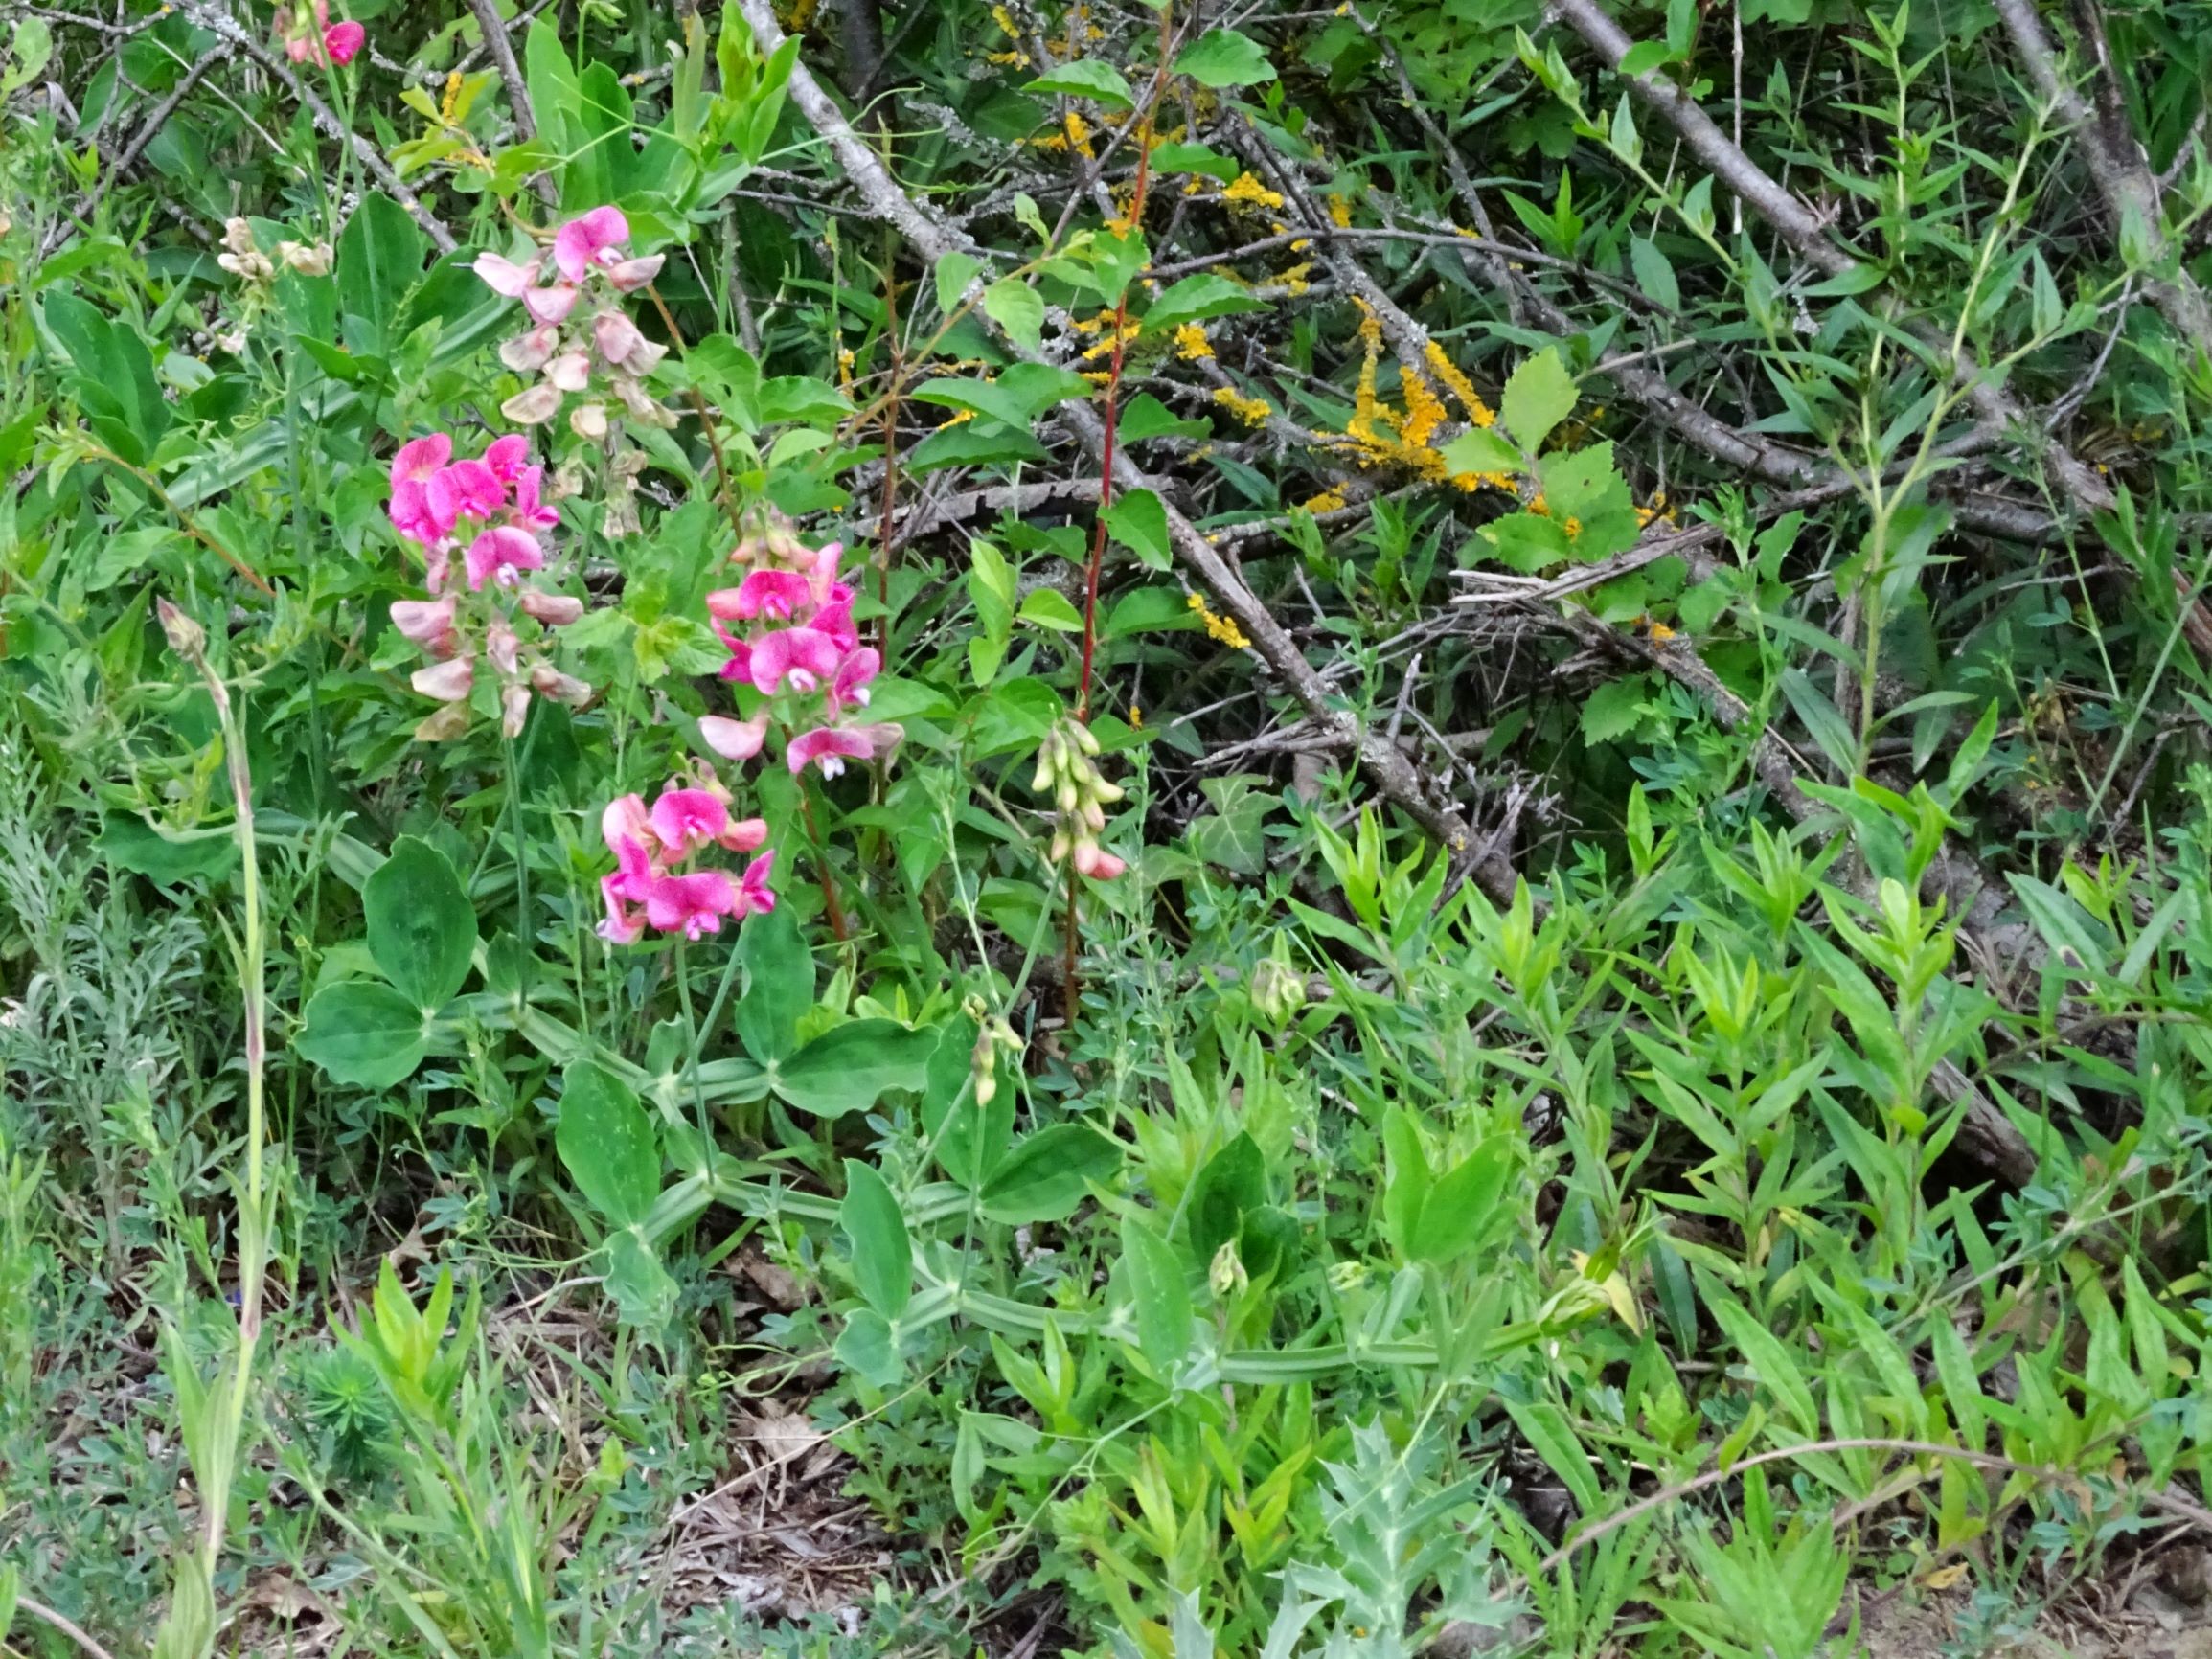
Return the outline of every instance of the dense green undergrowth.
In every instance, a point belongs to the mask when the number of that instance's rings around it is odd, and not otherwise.
[[[1996,1651],[2091,1586],[2165,1582],[2206,1511],[2212,852],[2201,412],[2212,393],[2201,8],[1869,10],[1828,0],[1605,12],[1592,1],[1196,12],[1141,6],[546,7],[136,5],[0,12],[0,1633],[11,1652],[690,1653],[1641,1654],[1800,1659],[1859,1648],[1870,1608],[1926,1603],[1958,1653]]]

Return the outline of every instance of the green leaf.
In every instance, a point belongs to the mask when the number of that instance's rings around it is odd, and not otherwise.
[[[1028,596],[1017,614],[1017,620],[1031,625],[1062,632],[1080,633],[1083,626],[1083,618],[1070,600],[1056,589],[1040,586]]]
[[[1264,1204],[1266,1196],[1263,1153],[1248,1132],[1241,1132],[1212,1156],[1193,1182],[1185,1203],[1186,1224],[1200,1265],[1209,1262],[1223,1243],[1237,1237],[1243,1214]]]
[[[1202,143],[1173,142],[1159,145],[1152,153],[1153,170],[1160,174],[1192,172],[1214,178],[1222,183],[1232,183],[1243,170],[1235,159]]]
[[[1630,252],[1630,265],[1638,285],[1651,300],[1670,310],[1678,310],[1680,307],[1679,285],[1672,264],[1652,240],[1639,237],[1631,239]]]
[[[1123,1155],[1120,1145],[1082,1124],[1060,1124],[1033,1132],[1016,1145],[991,1171],[981,1192],[981,1207],[990,1219],[1011,1225],[1065,1219],[1089,1194],[1090,1183],[1104,1184],[1118,1169]]]
[[[852,1245],[855,1279],[866,1303],[888,1320],[896,1321],[911,1299],[913,1267],[911,1239],[898,1200],[876,1168],[848,1158],[844,1165],[848,1189],[840,1207],[839,1222]]]
[[[662,1160],[651,1122],[632,1090],[593,1061],[575,1061],[563,1071],[556,1146],[562,1162],[581,1192],[614,1230],[634,1227],[644,1219],[660,1193]]]
[[[1799,718],[1828,760],[1847,776],[1857,768],[1858,744],[1848,721],[1829,698],[1799,668],[1785,669],[1780,678],[1781,688]]]
[[[1261,45],[1249,36],[1230,28],[1216,27],[1182,52],[1174,63],[1175,73],[1190,77],[1208,88],[1220,89],[1260,83],[1276,79],[1277,73]]]
[[[1603,1508],[1603,1493],[1595,1474],[1565,1413],[1549,1401],[1522,1401],[1506,1398],[1507,1409],[1521,1436],[1567,1488],[1585,1517],[1595,1515]]]
[[[896,1332],[890,1322],[873,1308],[862,1308],[851,1314],[833,1348],[840,1363],[877,1387],[888,1389],[902,1381],[906,1369],[897,1348]]]
[[[910,393],[911,400],[969,411],[980,418],[1025,429],[1045,410],[1062,401],[1092,395],[1091,384],[1071,371],[1041,364],[1018,363],[1008,368],[994,380],[946,377],[933,380]]]
[[[918,475],[950,466],[1010,466],[1015,463],[1045,459],[1046,451],[1026,429],[991,422],[969,422],[939,429],[904,456],[905,469]]]
[[[1471,1252],[1502,1218],[1498,1202],[1515,1164],[1515,1148],[1510,1138],[1499,1134],[1484,1142],[1429,1188],[1410,1233],[1408,1259],[1445,1266]]]
[[[1210,436],[1212,428],[1206,419],[1178,419],[1154,394],[1141,393],[1121,410],[1117,425],[1117,438],[1125,444],[1160,437],[1174,437],[1202,440]]]
[[[832,1118],[872,1107],[888,1088],[920,1089],[925,1079],[928,1058],[937,1039],[934,1031],[915,1031],[889,1019],[859,1019],[841,1025],[815,1038],[771,1071],[771,1086],[790,1104],[816,1117]]]
[[[372,981],[350,981],[325,987],[308,1003],[304,1026],[292,1036],[291,1047],[336,1080],[369,1088],[391,1088],[412,1074],[426,1053],[425,1020],[422,1009],[391,987]]]
[[[422,234],[404,208],[385,193],[365,194],[336,243],[334,271],[346,346],[356,354],[388,357],[399,342],[390,333],[406,295],[422,275],[425,248]]]
[[[1183,596],[1173,588],[1161,586],[1133,589],[1116,600],[1100,628],[1101,639],[1113,639],[1143,632],[1186,631],[1201,625]]]
[[[1642,722],[1651,687],[1648,675],[1637,674],[1598,686],[1585,701],[1581,715],[1581,731],[1586,743],[1594,744],[1612,741],[1632,734]]]
[[[635,1233],[626,1229],[612,1234],[607,1240],[607,1270],[604,1286],[614,1301],[620,1321],[635,1329],[650,1332],[662,1331],[676,1314],[678,1288],[660,1261],[659,1255]]]
[[[1444,446],[1439,454],[1451,474],[1516,474],[1524,470],[1526,463],[1520,451],[1494,429],[1472,427]]]
[[[951,1179],[970,1191],[979,1190],[992,1168],[1003,1157],[1010,1141],[1015,1105],[1014,1091],[1000,1084],[988,1105],[979,1103],[970,1083],[978,1027],[975,1021],[958,1013],[946,1023],[927,1068],[922,1108],[924,1125],[938,1162]],[[993,1073],[1000,1068],[994,1057]]]
[[[118,868],[139,874],[165,885],[210,878],[239,865],[236,837],[229,828],[171,834],[133,813],[115,811],[103,815],[98,845],[103,856]]]
[[[363,894],[369,949],[379,969],[398,990],[426,1015],[438,1011],[458,993],[467,974],[477,936],[477,920],[457,874],[445,856],[421,838],[404,836],[396,841],[391,856],[368,880]]]
[[[814,1004],[815,976],[812,957],[800,935],[799,924],[789,908],[781,905],[766,914],[747,920],[738,941],[745,986],[734,1014],[735,1027],[747,1055],[764,1066],[786,1059],[797,1049],[797,1022]]]
[[[1138,1348],[1160,1379],[1170,1378],[1188,1355],[1195,1329],[1195,1318],[1184,1268],[1175,1251],[1136,1213],[1124,1217],[1121,1232],[1125,1267],[1138,1336]]]
[[[1152,304],[1142,322],[1146,333],[1164,333],[1183,324],[1234,314],[1266,310],[1268,307],[1246,289],[1217,272],[1207,271],[1189,276],[1174,284]]]
[[[1147,567],[1163,571],[1172,568],[1174,561],[1166,507],[1157,493],[1150,489],[1139,489],[1117,495],[1105,513],[1108,533],[1115,541],[1130,549]]]
[[[1513,439],[1533,455],[1556,427],[1572,412],[1578,398],[1576,383],[1557,349],[1548,347],[1524,360],[1509,378],[1503,391],[1499,418]]]
[[[1035,352],[1039,350],[1045,310],[1041,297],[1020,278],[1009,276],[994,283],[985,291],[983,305],[986,314],[1002,329],[1010,339],[1026,352]]]
[[[1061,65],[1024,85],[1024,92],[1085,98],[1123,110],[1133,109],[1134,102],[1128,80],[1117,69],[1100,59],[1079,59]]]
[[[1780,1339],[1750,1312],[1732,1299],[1717,1281],[1699,1269],[1695,1274],[1701,1296],[1721,1327],[1747,1361],[1759,1380],[1781,1402],[1796,1429],[1808,1436],[1818,1436],[1821,1426],[1812,1393],[1800,1370]]]
[[[1401,1254],[1410,1260],[1421,1212],[1426,1200],[1433,1178],[1419,1126],[1410,1114],[1401,1107],[1391,1107],[1384,1118],[1383,1134],[1389,1168],[1382,1208],[1386,1235]]]
[[[982,269],[981,261],[967,254],[954,250],[945,254],[937,261],[934,274],[936,297],[941,311],[949,315],[957,309],[968,287]]]

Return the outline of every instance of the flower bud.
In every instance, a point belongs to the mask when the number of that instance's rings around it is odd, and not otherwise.
[[[1072,731],[1077,744],[1085,755],[1097,757],[1102,751],[1100,741],[1087,724],[1079,721],[1072,723]]]
[[[522,589],[517,605],[524,613],[546,626],[557,627],[568,625],[582,617],[584,607],[581,600],[571,596],[547,593],[533,586]]]
[[[1223,1242],[1214,1256],[1209,1267],[1209,1286],[1218,1299],[1224,1300],[1248,1288],[1248,1275],[1241,1260],[1235,1239]]]
[[[196,662],[204,651],[206,641],[205,630],[196,621],[165,598],[157,598],[156,602],[157,616],[171,648],[188,660]]]
[[[505,737],[512,739],[521,736],[526,722],[531,697],[531,688],[519,683],[506,685],[502,693],[502,732]]]

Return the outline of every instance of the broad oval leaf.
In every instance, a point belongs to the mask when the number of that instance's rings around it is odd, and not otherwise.
[[[1046,75],[1030,81],[1023,88],[1025,92],[1086,98],[1125,111],[1133,108],[1134,102],[1128,80],[1111,65],[1097,59],[1078,59],[1059,66]]]
[[[1185,1205],[1189,1236],[1201,1264],[1208,1262],[1222,1244],[1237,1237],[1243,1214],[1264,1204],[1266,1196],[1265,1164],[1260,1149],[1249,1134],[1242,1131],[1210,1158],[1192,1184]]]
[[[1141,1352],[1163,1381],[1172,1375],[1188,1354],[1194,1333],[1195,1320],[1184,1266],[1176,1252],[1138,1215],[1126,1216],[1122,1229],[1124,1262]]]
[[[634,1094],[618,1079],[592,1061],[576,1061],[564,1069],[556,1144],[562,1162],[581,1192],[614,1229],[627,1229],[643,1220],[660,1193],[662,1161],[652,1125]]]
[[[925,1079],[929,1056],[937,1038],[934,1031],[916,1031],[886,1019],[862,1019],[837,1027],[811,1041],[772,1072],[771,1086],[791,1105],[819,1117],[835,1117],[873,1107],[883,1092],[891,1088],[921,1089]]]
[[[1123,1154],[1120,1145],[1083,1125],[1063,1124],[1048,1126],[1026,1137],[992,1169],[981,1193],[981,1207],[989,1219],[1012,1225],[1065,1219],[1087,1195],[1091,1182],[1104,1183],[1119,1167]]]
[[[388,860],[368,879],[363,893],[370,954],[396,989],[424,1013],[433,1013],[456,996],[467,974],[477,935],[476,918],[457,874],[445,856],[418,837],[399,837]]]
[[[392,1087],[412,1074],[426,1053],[424,1014],[412,1001],[388,986],[363,979],[325,987],[308,1003],[304,1027],[292,1038],[291,1047],[336,1080],[372,1088]]]
[[[1210,88],[1218,89],[1260,83],[1276,79],[1277,73],[1260,43],[1233,29],[1216,26],[1175,57],[1174,70]]]
[[[895,1321],[910,1301],[912,1286],[912,1252],[909,1235],[899,1201],[876,1168],[850,1158],[844,1162],[848,1188],[840,1208],[840,1224],[852,1245],[854,1276],[865,1302],[887,1320]]]

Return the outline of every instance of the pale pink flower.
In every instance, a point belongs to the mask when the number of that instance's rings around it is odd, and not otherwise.
[[[540,663],[532,670],[531,683],[538,693],[556,702],[578,708],[587,707],[594,693],[588,682],[555,670],[550,664]]]
[[[522,425],[536,425],[551,420],[560,407],[562,396],[559,388],[540,382],[506,400],[501,407],[501,413],[507,419]]]
[[[536,282],[539,267],[536,261],[527,264],[518,264],[498,254],[488,252],[479,256],[472,265],[473,272],[496,293],[510,299],[521,298]]]
[[[603,809],[602,826],[603,840],[608,848],[620,856],[625,841],[638,844],[641,849],[650,833],[650,814],[641,795],[633,793],[614,799]]]
[[[791,690],[805,694],[834,674],[841,654],[832,637],[810,627],[792,627],[770,632],[752,644],[750,654],[750,678],[757,691],[772,695],[787,682]]]
[[[722,716],[708,716],[700,717],[698,724],[701,739],[717,754],[733,761],[746,761],[758,756],[764,746],[768,721],[764,714],[751,720],[743,721]]]
[[[534,373],[545,365],[551,357],[559,339],[559,329],[553,325],[546,325],[503,343],[499,349],[499,356],[504,365],[518,374]]]
[[[764,819],[753,818],[742,820],[732,820],[722,835],[718,838],[718,844],[727,851],[741,853],[752,852],[764,844],[768,833]]]
[[[602,357],[614,367],[626,367],[634,352],[646,343],[644,335],[625,313],[618,310],[602,310],[593,319],[594,342]]]
[[[896,725],[817,727],[793,739],[787,746],[786,758],[788,770],[796,776],[811,761],[825,778],[841,775],[846,760],[867,760],[896,744],[901,733]]]
[[[503,618],[495,618],[487,629],[486,651],[501,674],[512,677],[519,672],[520,638]]]
[[[1074,848],[1073,860],[1076,871],[1086,877],[1102,880],[1113,879],[1126,871],[1126,862],[1094,841],[1086,840],[1078,843]]]
[[[588,355],[580,352],[570,352],[554,357],[544,365],[544,375],[547,382],[564,393],[582,392],[589,383],[591,371]]]
[[[511,587],[516,580],[512,572],[542,568],[543,551],[536,538],[528,532],[513,525],[497,525],[485,530],[470,543],[464,561],[470,591],[480,591],[489,580]]]
[[[609,267],[610,282],[618,291],[629,292],[644,286],[655,278],[664,264],[665,255],[655,254],[618,261]]]
[[[580,437],[595,442],[604,439],[609,429],[605,407],[599,403],[588,403],[572,410],[569,422],[572,430]]]
[[[473,659],[462,656],[415,670],[409,682],[417,693],[443,702],[455,702],[467,697],[473,684]]]
[[[616,264],[611,250],[628,239],[629,229],[625,216],[615,206],[601,206],[562,225],[555,236],[554,260],[562,276],[571,284],[579,282],[592,264]]]
[[[501,691],[502,734],[511,739],[521,736],[526,723],[531,697],[530,688],[520,683],[510,683]]]
[[[323,46],[331,62],[341,67],[350,63],[365,44],[365,29],[359,22],[346,21],[330,27],[323,34]]]
[[[527,289],[523,294],[524,306],[534,319],[542,324],[557,325],[564,321],[574,307],[580,291],[572,284],[566,283]]]
[[[582,601],[572,596],[549,593],[536,587],[525,587],[519,596],[518,608],[534,620],[549,627],[560,627],[572,624],[581,618],[584,608]]]
[[[441,660],[452,656],[457,648],[458,640],[454,625],[457,596],[448,595],[442,599],[430,601],[400,601],[392,602],[390,614],[393,625],[401,635],[421,647],[430,655]]]

